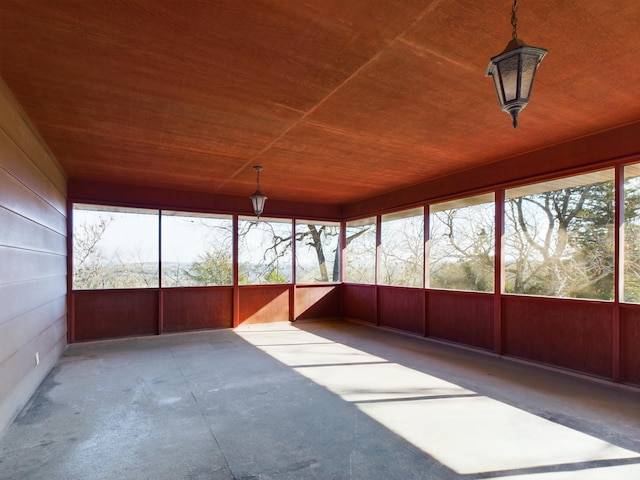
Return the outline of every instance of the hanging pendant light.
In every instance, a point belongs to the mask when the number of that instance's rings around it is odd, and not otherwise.
[[[255,166],[253,167],[257,174],[257,189],[254,194],[249,197],[252,203],[254,212],[259,220],[260,215],[262,214],[267,197],[262,194],[260,190],[260,185],[259,181],[260,171],[264,168],[260,166]]]
[[[511,23],[513,27],[512,38],[503,52],[491,59],[487,69],[486,76],[492,76],[499,101],[501,109],[510,114],[513,120],[513,128],[517,127],[518,114],[525,108],[529,100],[537,68],[548,51],[542,48],[527,46],[522,39],[517,38],[517,20],[516,15],[517,7],[517,0],[515,0],[512,8]]]

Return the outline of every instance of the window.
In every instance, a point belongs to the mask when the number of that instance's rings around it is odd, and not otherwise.
[[[505,242],[504,255],[506,292],[510,293],[607,300],[613,300],[614,241],[614,170],[607,170],[506,190],[505,217]]]
[[[239,284],[273,284],[292,283],[292,220],[279,220],[262,218],[258,219],[246,217],[241,217],[238,223],[238,256]]]
[[[206,286],[231,285],[233,281],[233,225],[231,216],[197,214],[163,211],[161,221],[162,255],[162,287]]]
[[[340,227],[337,223],[302,221],[297,219],[296,224],[296,283],[336,282],[340,281],[339,262],[339,253]]]
[[[624,290],[623,301],[635,303],[640,303],[640,164],[639,164],[624,167],[624,280]]]
[[[435,288],[485,292],[492,292],[494,288],[495,240],[495,208],[494,195],[491,193],[432,205],[430,207],[429,272],[430,287]]]
[[[424,282],[424,209],[421,207],[381,216],[381,250],[379,283],[386,285],[422,287]]]
[[[345,278],[347,282],[373,284],[375,283],[376,247],[376,218],[372,217],[346,223],[346,246],[344,254],[345,270]]]
[[[158,268],[158,237],[158,211],[153,210],[94,206],[77,204],[73,210],[73,289],[147,288],[159,287]]]

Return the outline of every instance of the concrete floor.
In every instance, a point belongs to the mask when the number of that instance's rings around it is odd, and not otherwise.
[[[244,479],[505,479],[540,480],[575,479],[640,479],[640,392],[348,322],[328,321],[258,325],[243,328],[71,345],[12,426],[0,440],[0,480],[15,479],[119,479]]]

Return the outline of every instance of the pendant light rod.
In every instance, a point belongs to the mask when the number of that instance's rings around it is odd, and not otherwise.
[[[514,3],[512,7],[511,22],[513,30],[512,31],[512,39],[517,39],[517,23],[518,21],[516,15],[518,7],[517,0],[514,0]]]
[[[260,188],[260,172],[262,171],[263,167],[261,166],[253,166],[254,169],[257,173],[257,185],[258,191]]]

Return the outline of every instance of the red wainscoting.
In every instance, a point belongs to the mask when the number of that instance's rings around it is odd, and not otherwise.
[[[390,287],[378,286],[378,305],[379,325],[419,334],[424,335],[424,330],[425,322],[424,317],[425,313],[425,291],[420,288]]]
[[[607,378],[613,378],[613,317],[614,305],[606,303],[554,298],[504,296],[502,300],[503,335],[504,350],[505,354],[566,368]]]
[[[484,293],[436,290],[428,290],[427,295],[427,328],[428,336],[489,350],[494,350],[494,295]]]
[[[318,318],[341,317],[341,308],[340,285],[310,285],[308,286],[295,286],[295,313],[294,318],[297,320]]]
[[[174,288],[162,289],[163,323],[163,332],[176,332],[190,330],[218,328],[231,328],[233,320],[233,287],[223,287]]]
[[[336,285],[259,285],[238,287],[238,323],[259,323],[313,318],[344,317],[492,351],[494,347],[494,295],[480,293],[355,284]],[[640,362],[638,352],[640,341],[640,305],[622,304],[567,299],[503,295],[501,299],[502,348],[505,355],[548,364],[610,379],[620,373],[619,381],[640,387]],[[78,290],[72,292],[73,337],[70,342],[215,328],[230,328],[233,324],[234,287],[166,288],[160,293],[158,289]],[[620,311],[619,352],[615,341],[614,311]],[[163,295],[161,313],[159,295]],[[161,316],[162,331],[158,330]]]
[[[74,338],[70,341],[90,340],[139,335],[150,335],[158,333],[158,313],[159,309],[158,294],[158,289],[134,289],[130,290],[78,290],[73,292],[74,310]]]
[[[375,324],[377,323],[377,302],[376,298],[377,288],[375,285],[347,284],[343,284],[343,316],[347,318],[355,319]]]
[[[294,287],[290,285],[254,285],[239,287],[239,323],[264,323],[290,320],[290,302],[289,300],[290,290]]]
[[[640,386],[640,305],[621,305],[620,308],[621,368],[622,374],[622,382]]]

